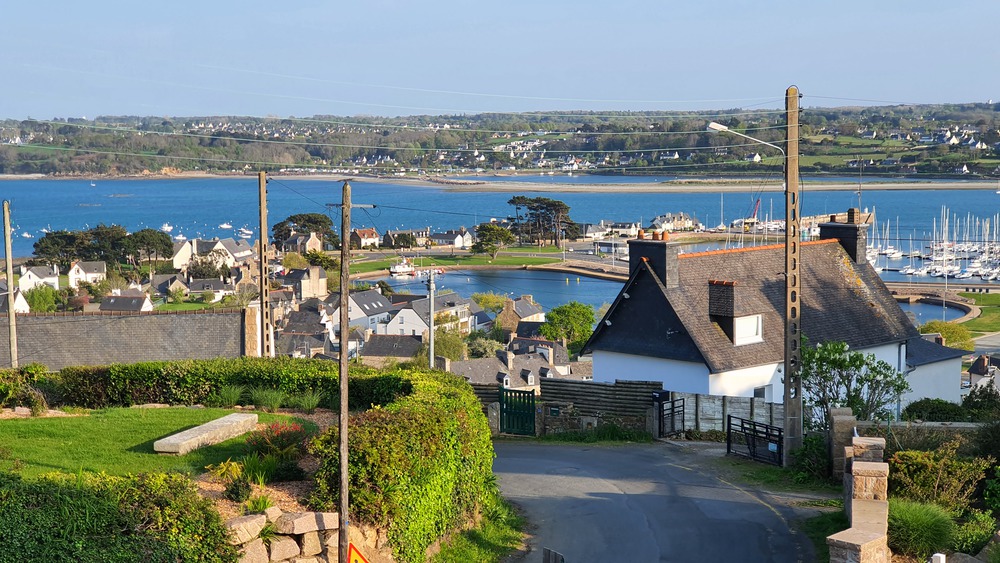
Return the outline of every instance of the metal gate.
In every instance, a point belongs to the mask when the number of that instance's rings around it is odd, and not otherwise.
[[[727,420],[727,453],[743,456],[755,460],[780,466],[783,465],[783,428],[728,415]]]
[[[535,435],[535,395],[533,390],[521,391],[508,389],[501,387],[499,391],[500,413],[500,433],[524,435]]]
[[[666,437],[675,436],[684,433],[685,407],[684,398],[670,400],[670,391],[653,392],[653,398],[658,418],[658,437]]]

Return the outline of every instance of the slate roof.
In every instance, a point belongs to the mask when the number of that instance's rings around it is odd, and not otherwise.
[[[554,353],[553,363],[557,365],[567,365],[570,361],[568,350],[561,343],[539,338],[524,338],[519,335],[511,341],[508,349],[518,355],[536,353],[539,347],[547,347],[552,349]]]
[[[103,298],[100,304],[99,311],[105,311],[140,312],[147,298],[146,296],[127,296],[107,296]]]
[[[677,260],[679,285],[667,288],[654,272],[649,262],[639,260],[622,290],[584,348],[584,352],[599,350],[706,364],[712,373],[780,362],[784,356],[784,244],[730,250],[683,254]],[[868,263],[855,264],[836,239],[800,243],[801,313],[800,333],[812,342],[843,341],[858,350],[878,345],[905,341],[917,336],[917,332],[894,300],[878,275]],[[761,311],[764,337],[762,342],[735,346],[708,314],[709,280],[734,280],[741,304],[749,309]]]
[[[991,356],[993,355],[982,354],[973,362],[968,371],[970,374],[975,375],[985,376],[990,374],[989,367],[1000,367],[1000,356]]]
[[[545,313],[541,306],[533,302],[529,296],[523,296],[513,300],[514,305],[514,309],[518,316],[523,319],[532,315]]]
[[[406,358],[415,357],[422,344],[420,336],[394,335],[382,335],[372,334],[364,345],[363,350],[363,355],[369,357],[401,357]]]
[[[445,294],[435,294],[434,302],[435,316],[440,313],[450,309],[458,308],[469,305],[470,300],[455,293],[449,293]],[[430,302],[428,296],[410,302],[410,307],[425,321],[429,319],[429,308]]]
[[[193,279],[188,283],[188,287],[191,292],[235,290],[234,289],[233,285],[226,283],[222,280],[215,278],[209,278],[205,279]]]
[[[512,361],[512,369],[508,369],[506,362],[500,355],[506,356],[506,352],[499,350],[496,356],[450,362],[450,372],[465,378],[471,383],[490,384],[502,383],[505,375],[511,378],[511,387],[520,387],[528,385],[527,376],[531,374],[535,375],[535,384],[538,384],[538,380],[550,373],[557,375],[551,367],[546,359],[539,354],[516,355]]]
[[[309,334],[296,334],[278,333],[275,337],[275,349],[278,354],[291,356],[294,352],[300,352],[309,357],[310,350],[318,348],[322,349],[325,345],[325,337]]]
[[[42,266],[29,267],[25,272],[25,276],[29,272],[35,276],[42,279],[55,278],[59,276],[54,273],[51,268]]]
[[[320,334],[326,332],[326,327],[321,322],[321,316],[317,311],[313,310],[301,310],[289,312],[285,317],[287,321],[281,332],[284,334]]]
[[[915,367],[950,359],[960,358],[970,353],[968,351],[942,346],[930,340],[918,336],[907,341],[906,354],[906,362],[908,366]]]

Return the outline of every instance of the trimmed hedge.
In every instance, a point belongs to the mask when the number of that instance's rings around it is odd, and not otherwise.
[[[349,486],[351,515],[358,520],[385,530],[397,559],[404,561],[423,561],[428,547],[449,532],[456,529],[478,511],[494,505],[499,493],[491,471],[494,455],[488,424],[472,388],[461,378],[450,374],[404,369],[381,373],[365,368],[351,371],[351,396],[356,387],[386,393],[409,386],[413,392],[387,404],[350,416]],[[335,426],[311,443],[311,451],[321,462],[316,476],[317,488],[310,502],[317,510],[336,509],[339,505],[339,431]]]
[[[148,403],[193,404],[205,402],[215,390],[224,385],[241,385],[279,390],[291,395],[309,391],[322,391],[326,397],[336,396],[339,383],[337,363],[323,360],[283,358],[238,358],[234,359],[190,360],[171,362],[144,362],[133,364],[114,364],[106,366],[86,366],[65,368],[51,377],[63,403],[88,408],[100,408]]]
[[[177,474],[148,474],[120,477],[101,474],[73,475],[53,473],[32,481],[23,481],[15,474],[1,473],[0,481],[0,561],[30,561],[116,563],[140,561],[151,563],[170,563],[178,561],[227,563],[237,561],[237,551],[228,541],[228,531],[209,501],[200,497],[190,479]]]
[[[889,488],[890,496],[896,496],[920,502],[933,503],[957,516],[961,514],[969,508],[972,497],[981,481],[986,477],[986,471],[996,461],[992,458],[962,458],[957,456],[959,441],[955,440],[946,443],[933,452],[921,451],[897,451],[889,460]]]

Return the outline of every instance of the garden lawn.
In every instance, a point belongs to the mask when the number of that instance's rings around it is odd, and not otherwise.
[[[981,309],[981,316],[962,323],[962,325],[972,332],[983,333],[987,333],[1000,332],[1000,294],[989,294],[961,293],[960,295],[964,297],[972,298]]]
[[[0,468],[8,468],[13,462],[18,473],[30,478],[49,471],[76,472],[103,472],[116,475],[145,472],[179,472],[190,475],[203,472],[205,466],[245,455],[245,435],[216,445],[198,449],[182,456],[156,454],[152,444],[157,440],[232,413],[232,410],[175,407],[153,409],[135,408],[117,408],[93,411],[83,416],[12,419],[0,420]],[[260,423],[291,419],[288,415],[258,413]],[[316,426],[299,420],[314,433]]]

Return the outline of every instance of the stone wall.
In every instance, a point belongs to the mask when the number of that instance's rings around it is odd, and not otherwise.
[[[844,506],[851,528],[827,537],[831,563],[891,563],[891,553],[887,545],[888,498],[887,491],[889,466],[884,461],[885,440],[881,438],[850,437],[851,445],[842,447],[841,463],[845,498]],[[830,443],[843,444],[843,438],[836,433],[845,427],[853,429],[853,425],[848,426],[854,417],[837,408],[838,412],[831,411],[832,433]]]
[[[339,513],[299,512],[286,514],[274,506],[262,513],[233,518],[226,523],[232,534],[231,542],[240,548],[240,563],[265,563],[278,562],[301,563],[333,563],[338,561],[339,535]],[[349,532],[350,541],[365,557],[370,563],[390,563],[394,561],[384,533],[379,533],[353,525]],[[269,526],[264,540],[260,533]]]

